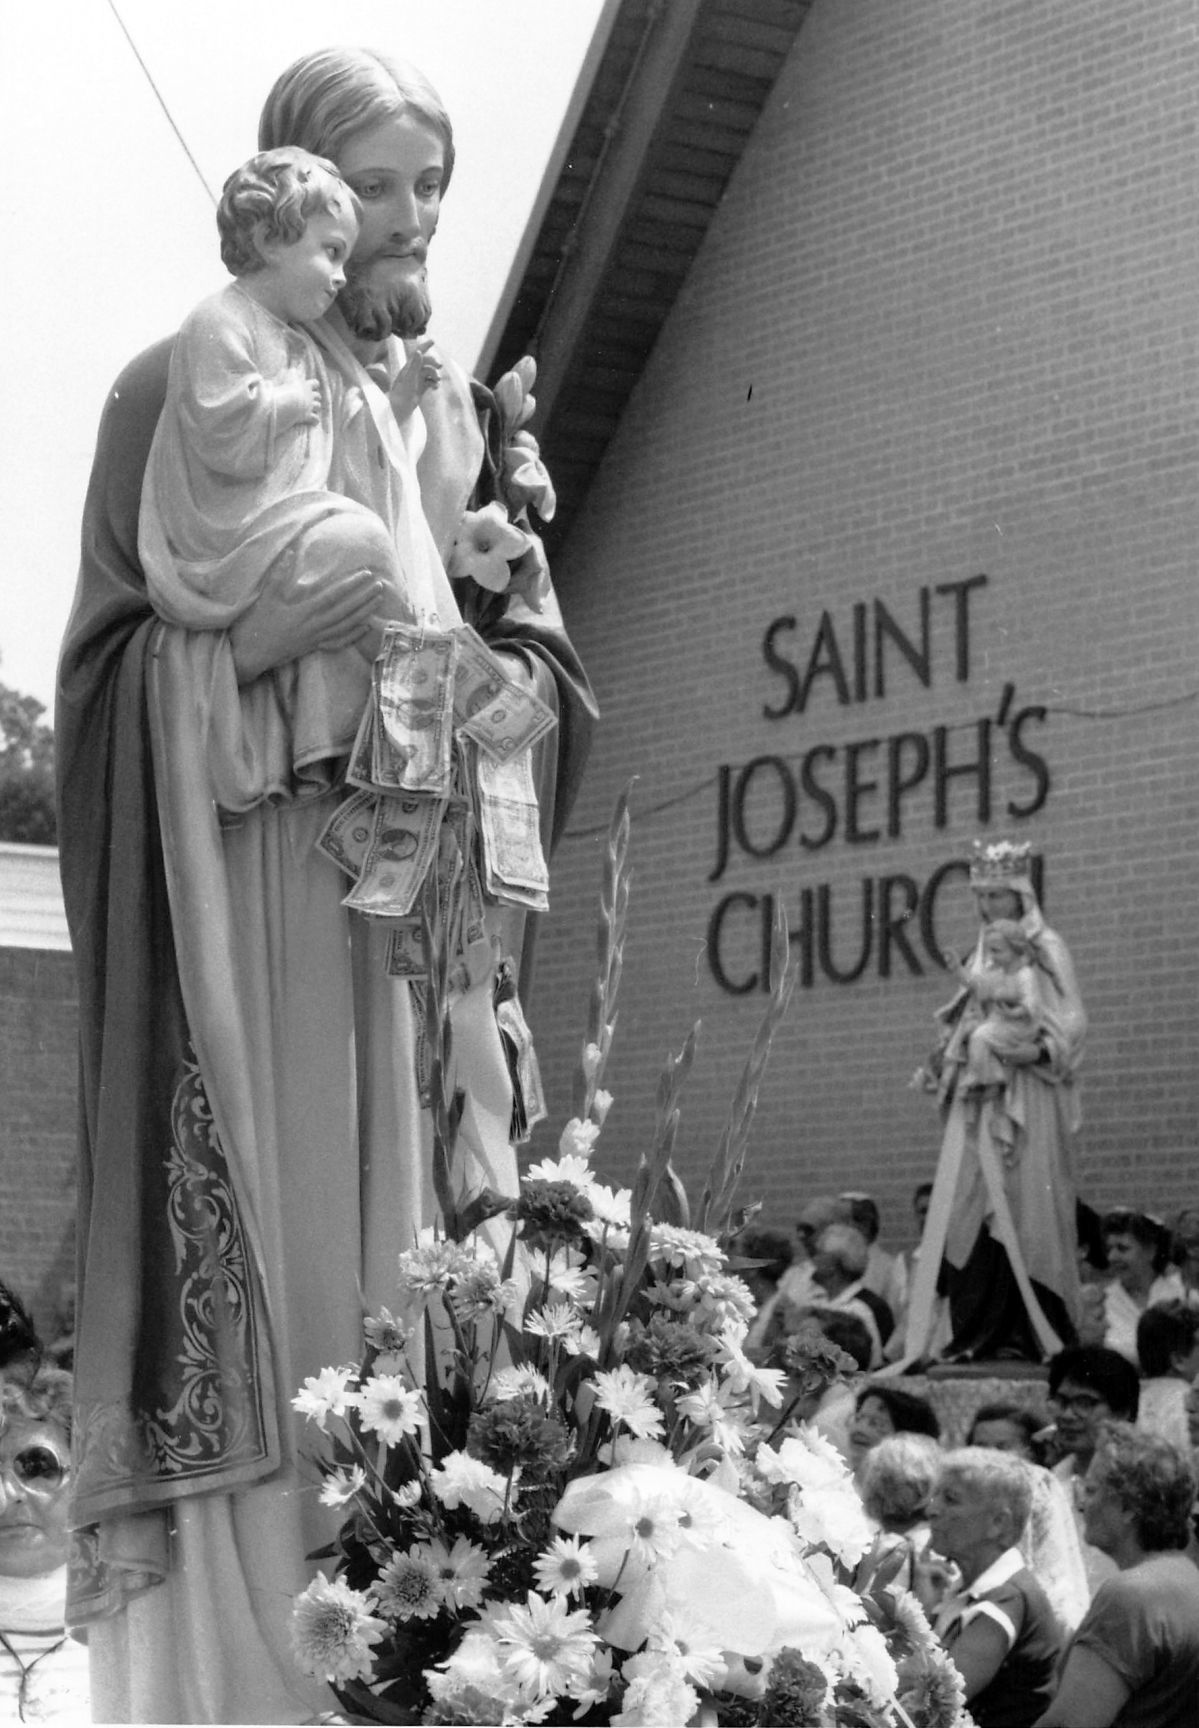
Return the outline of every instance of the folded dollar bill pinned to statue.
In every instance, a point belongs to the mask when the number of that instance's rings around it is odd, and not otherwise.
[[[389,972],[413,978],[425,975],[418,920],[412,917],[422,885],[436,861],[442,920],[462,938],[450,950],[464,953],[481,938],[484,896],[540,911],[548,908],[548,875],[542,848],[530,750],[557,722],[550,708],[510,676],[502,661],[467,624],[447,633],[395,622],[389,626],[373,670],[372,691],[351,752],[346,778],[354,790],[332,815],[317,845],[355,882],[343,903],[368,915],[409,921],[394,931],[389,947]]]

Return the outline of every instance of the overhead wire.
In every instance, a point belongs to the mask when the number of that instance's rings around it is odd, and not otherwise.
[[[1142,703],[1125,708],[1086,708],[1065,703],[1036,705],[1044,708],[1047,718],[1055,714],[1091,721],[1105,722],[1135,718],[1143,715],[1162,712],[1199,702],[1199,688],[1175,696]],[[630,814],[637,822],[645,822],[697,797],[717,784],[718,775],[713,773],[684,790],[635,811],[630,808]],[[608,822],[591,826],[565,829],[560,837],[564,840],[577,841],[601,838],[608,833]],[[948,733],[973,730],[978,721],[967,721],[949,725],[944,729]],[[781,753],[781,759],[797,761],[801,758]]]
[[[208,183],[195,157],[187,143],[166,101],[117,7],[114,0],[107,0],[108,5],[179,144],[215,209],[218,202],[217,196]]]

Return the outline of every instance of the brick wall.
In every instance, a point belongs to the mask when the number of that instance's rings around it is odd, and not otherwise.
[[[725,927],[726,966],[736,983],[752,976],[760,898],[780,892],[795,926],[804,890],[829,885],[834,963],[847,970],[861,940],[860,885],[903,876],[920,887],[980,831],[1031,839],[1046,861],[1046,914],[1071,947],[1090,1016],[1080,1190],[1099,1205],[1124,1199],[1159,1209],[1196,1198],[1196,1003],[1199,996],[1199,597],[1199,356],[1196,345],[1199,23],[1189,0],[904,0],[817,0],[556,570],[571,626],[605,713],[585,787],[559,858],[531,1013],[559,1122],[587,1002],[601,827],[619,785],[636,773],[635,881],[605,1157],[623,1173],[650,1132],[660,1061],[702,1017],[701,1053],[684,1101],[679,1166],[691,1177],[709,1160],[764,998],[721,991],[709,965],[709,919],[723,893],[743,892]],[[948,986],[913,935],[919,976],[892,944],[890,976],[879,976],[878,932],[858,983],[814,982],[797,993],[762,1095],[746,1192],[789,1219],[801,1196],[843,1185],[869,1187],[883,1202],[886,1235],[906,1240],[910,1188],[936,1165],[938,1130],[930,1102],[907,1087]],[[716,884],[718,768],[779,756],[799,789],[794,829],[769,857],[736,852]],[[911,732],[968,764],[987,719],[992,808],[984,820],[977,776],[951,778],[939,822],[931,768],[887,833],[886,739]],[[881,603],[917,646],[923,590],[931,604],[927,682],[890,645],[883,696],[856,687],[853,606]],[[767,765],[753,779],[742,810],[750,844],[762,852],[786,830],[783,770]],[[784,616],[780,656],[819,666],[802,711],[771,719],[790,691],[762,656],[767,626]],[[963,950],[976,928],[966,888],[949,880],[937,900],[936,940]],[[798,782],[805,753],[824,745],[812,772],[837,794],[837,831],[821,846],[822,807]],[[968,597],[970,673],[961,681],[955,595],[935,590],[986,573]],[[1048,767],[1048,793],[1030,814],[1040,782],[1013,752],[1013,717],[1032,707],[1017,737]],[[846,833],[846,759],[860,780],[855,833]],[[832,636],[845,664],[846,701],[835,688]]]
[[[74,1276],[77,1021],[74,967],[71,953],[0,947],[0,1276],[30,1304],[40,1325],[52,1335],[52,1322],[64,1287]]]

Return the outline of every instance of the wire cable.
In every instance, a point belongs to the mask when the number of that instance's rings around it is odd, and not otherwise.
[[[216,195],[208,183],[196,159],[186,141],[133,38],[118,10],[114,0],[108,0],[109,7],[182,149],[215,209],[218,202]]]
[[[1175,696],[1119,709],[1091,709],[1065,704],[1036,704],[1044,707],[1047,718],[1056,714],[1093,721],[1104,722],[1136,718],[1142,715],[1162,712],[1199,702],[1199,689]],[[702,794],[716,784],[718,776],[714,773],[682,791],[634,812],[630,806],[630,816],[640,822],[651,819]],[[563,841],[579,841],[600,838],[608,833],[607,822],[583,828],[571,828],[564,830],[561,836]],[[945,728],[947,733],[974,730],[978,721],[958,722]],[[781,753],[781,759],[797,762],[801,759]],[[1005,708],[1010,705],[1005,693]]]

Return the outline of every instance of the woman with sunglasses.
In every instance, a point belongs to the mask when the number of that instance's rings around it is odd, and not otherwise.
[[[61,1370],[43,1366],[26,1382],[0,1381],[0,1722],[77,1722],[90,1720],[86,1648],[67,1636],[65,1624],[71,1377]]]

